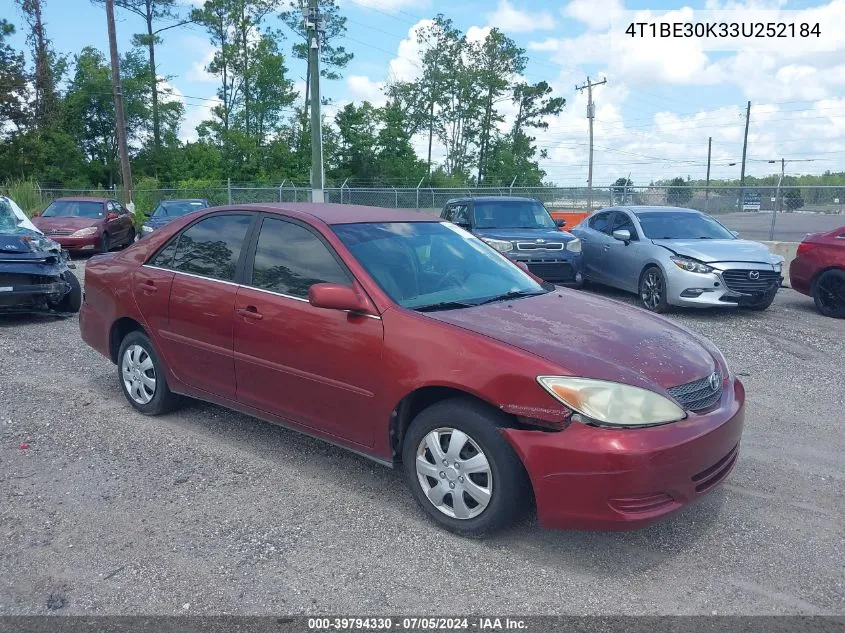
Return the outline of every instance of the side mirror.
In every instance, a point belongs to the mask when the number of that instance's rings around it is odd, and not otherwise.
[[[566,220],[562,219],[557,219],[556,218],[555,223],[558,228],[562,228],[563,227],[566,225]]]
[[[374,314],[374,310],[368,299],[350,286],[334,283],[321,283],[312,285],[309,289],[308,296],[309,303],[314,307],[352,312],[364,314]]]
[[[613,231],[613,235],[614,239],[621,241],[626,242],[626,243],[631,241],[631,235],[629,230],[623,229]]]
[[[735,237],[739,237],[739,232],[734,230],[730,230],[731,234]]]
[[[107,213],[106,218],[108,220],[115,220],[119,218],[119,217],[118,213],[114,212],[111,212]]]

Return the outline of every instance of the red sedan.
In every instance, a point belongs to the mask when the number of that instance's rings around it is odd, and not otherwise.
[[[80,253],[107,252],[116,246],[125,246],[133,243],[135,238],[134,223],[134,215],[115,200],[83,197],[67,197],[54,200],[41,214],[33,220],[38,229],[58,243],[67,251]]]
[[[418,213],[345,205],[285,204],[218,208],[188,214],[122,252],[92,258],[87,267],[80,325],[83,340],[116,363],[119,383],[129,403],[143,414],[156,415],[173,409],[180,395],[205,400],[336,443],[389,466],[402,466],[418,503],[436,522],[460,534],[483,535],[517,520],[534,499],[541,525],[559,528],[621,529],[641,526],[691,503],[723,481],[736,462],[743,422],[744,390],[714,344],[663,318],[623,304],[543,284],[466,231]]]
[[[813,297],[817,309],[824,315],[837,318],[845,318],[845,226],[832,231],[807,235],[798,247],[796,258],[790,263],[790,280],[792,288],[802,293]]]

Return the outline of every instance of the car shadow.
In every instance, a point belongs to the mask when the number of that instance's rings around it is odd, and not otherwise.
[[[6,314],[0,313],[0,329],[12,328],[35,324],[43,322],[48,322],[68,319],[77,315],[73,313],[41,312],[35,311],[33,312],[18,312]]]

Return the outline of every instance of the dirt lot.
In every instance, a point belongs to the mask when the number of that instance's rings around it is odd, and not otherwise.
[[[119,391],[114,366],[80,342],[76,319],[20,317],[0,320],[0,614],[356,613],[677,614],[845,614],[845,473],[845,322],[819,317],[807,298],[785,289],[768,312],[679,313],[672,317],[714,339],[745,382],[748,393],[747,422],[739,463],[725,486],[679,514],[643,531],[613,534],[542,531],[531,521],[486,542],[465,540],[435,529],[415,506],[398,473],[301,435],[197,401],[168,416],[152,419],[133,412]]]

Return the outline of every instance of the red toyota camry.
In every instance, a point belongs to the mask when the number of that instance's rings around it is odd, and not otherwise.
[[[119,383],[129,403],[143,414],[156,415],[173,409],[182,395],[205,400],[336,443],[387,465],[401,467],[419,504],[438,524],[464,535],[484,535],[516,521],[533,500],[542,526],[562,528],[622,529],[642,526],[697,499],[723,481],[737,461],[743,418],[744,391],[714,344],[663,318],[620,303],[542,284],[480,240],[456,226],[417,213],[346,205],[284,204],[216,208],[186,215],[122,252],[93,257],[87,265],[80,328],[86,342],[116,363]]]
[[[790,265],[790,280],[792,288],[799,292],[813,297],[817,309],[826,316],[837,318],[845,318],[845,226],[826,232],[816,233],[807,235],[797,248],[797,253]]]

